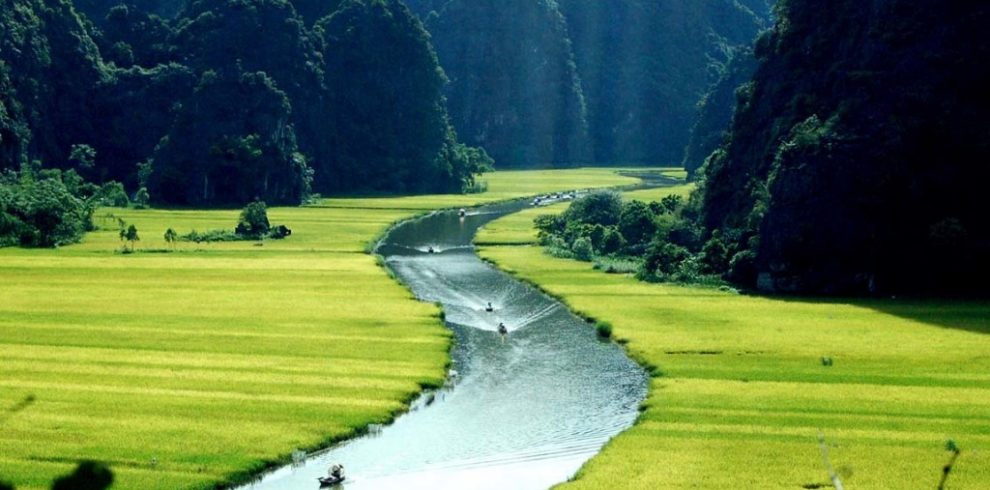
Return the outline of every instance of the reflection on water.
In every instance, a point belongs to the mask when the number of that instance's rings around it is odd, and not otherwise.
[[[422,300],[443,303],[448,326],[455,332],[457,342],[453,354],[455,375],[444,389],[422,396],[407,413],[393,424],[309,458],[304,463],[275,471],[247,488],[256,490],[318,488],[317,479],[333,461],[346,465],[346,489],[543,489],[566,480],[610,438],[631,425],[637,416],[637,407],[646,394],[646,375],[614,344],[597,340],[594,330],[555,301],[481,262],[469,244],[479,226],[521,207],[519,203],[474,210],[461,219],[456,212],[439,213],[398,226],[378,249],[397,276]],[[503,337],[496,330],[504,322],[510,333]],[[495,307],[493,312],[484,311],[488,301]]]

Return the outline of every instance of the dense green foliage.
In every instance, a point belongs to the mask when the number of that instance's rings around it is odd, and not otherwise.
[[[92,88],[108,79],[97,47],[67,0],[48,1],[36,0],[1,0],[0,5],[0,88],[4,88],[0,100],[4,108],[0,110],[0,130],[3,136],[0,168],[16,169],[29,158],[41,160],[53,166],[66,168],[71,145],[93,142],[99,129],[90,116],[93,108]]]
[[[11,171],[0,173],[0,247],[17,245],[27,247],[54,247],[79,241],[83,233],[92,229],[92,216],[97,200],[92,198],[98,191],[94,186],[85,184],[75,172],[45,171],[38,174],[28,168],[19,173]]]
[[[166,202],[189,205],[237,204],[260,198],[278,204],[299,203],[307,191],[308,175],[304,157],[298,153],[293,130],[289,122],[290,105],[287,98],[263,72],[242,74],[235,78],[207,71],[189,102],[177,118],[171,130],[155,150],[153,169],[148,183],[151,194]]]
[[[146,185],[152,201],[175,205],[240,205],[259,197],[274,203],[299,203],[312,185],[314,191],[458,192],[473,185],[474,175],[491,163],[483,151],[461,145],[447,118],[443,75],[421,22],[398,0],[300,1],[300,13],[289,0],[131,0],[127,1],[77,0],[78,15],[70,1],[3,0],[0,32],[0,168],[16,169],[35,158],[50,167],[74,170],[92,181],[120,180],[132,193]],[[73,146],[82,144],[95,149],[98,158],[83,165],[69,157]]]
[[[596,262],[596,267],[611,272],[635,272],[640,278],[652,281],[698,282],[719,283],[718,276],[727,265],[727,251],[717,236],[706,243],[701,242],[701,229],[683,216],[684,203],[681,196],[672,194],[648,203],[637,200],[624,201],[617,192],[596,192],[575,201],[563,213],[538,216],[534,221],[539,241],[551,256]]]
[[[911,290],[987,289],[984,272],[990,268],[990,229],[986,225],[985,186],[988,176],[990,99],[985,96],[990,82],[990,41],[983,31],[990,20],[990,8],[979,3],[893,0],[832,2],[827,10],[808,0],[789,0],[778,3],[776,28],[761,36],[755,50],[760,63],[753,82],[742,90],[729,141],[712,158],[707,169],[701,220],[707,230],[722,230],[734,262],[745,265],[735,276],[745,284],[778,291],[833,292]]]

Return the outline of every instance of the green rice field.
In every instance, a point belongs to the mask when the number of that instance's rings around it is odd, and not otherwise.
[[[615,335],[636,359],[656,370],[642,416],[633,428],[614,439],[601,454],[590,461],[564,489],[630,488],[831,488],[818,443],[819,433],[824,434],[832,463],[848,489],[936,488],[950,454],[944,447],[950,438],[963,449],[946,488],[979,489],[990,488],[990,302],[956,300],[775,298],[743,295],[711,289],[643,283],[631,277],[593,271],[591,264],[550,257],[533,244],[532,218],[537,214],[566,209],[561,206],[509,216],[489,224],[478,237],[482,256],[521,278],[537,284],[583,314],[613,324]],[[658,189],[638,194],[657,197]]]
[[[478,195],[383,198],[326,199],[311,207],[270,209],[272,223],[289,225],[294,235],[282,241],[205,244],[179,243],[172,251],[162,236],[169,226],[180,233],[234,227],[239,211],[102,209],[95,216],[101,230],[88,234],[82,243],[54,250],[1,249],[0,256],[0,478],[22,490],[47,489],[53,478],[71,470],[80,459],[96,459],[111,465],[119,489],[200,489],[237,481],[273,463],[287,461],[293,449],[313,449],[390,419],[422,388],[442,382],[451,336],[439,323],[437,307],[416,301],[364,251],[392,223],[432,209],[469,205],[562,190],[635,183],[611,170],[582,169],[565,171],[501,172],[485,176],[490,191]],[[139,228],[137,253],[121,254],[117,218]]]

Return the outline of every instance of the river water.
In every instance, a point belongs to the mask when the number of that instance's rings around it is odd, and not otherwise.
[[[345,464],[347,479],[342,489],[544,489],[568,479],[610,439],[633,424],[647,387],[647,376],[616,344],[599,340],[591,326],[571,313],[557,301],[489,266],[478,258],[470,244],[477,230],[488,222],[523,208],[526,203],[516,202],[471,210],[463,219],[455,212],[440,212],[399,225],[388,234],[377,249],[396,276],[422,300],[443,304],[447,325],[455,334],[452,375],[444,389],[422,395],[407,413],[388,426],[308,457],[304,462],[269,473],[244,489],[258,490],[318,488],[317,477],[325,475],[327,467],[334,462]],[[500,322],[510,331],[505,337],[497,332]],[[488,301],[496,311],[485,312]]]

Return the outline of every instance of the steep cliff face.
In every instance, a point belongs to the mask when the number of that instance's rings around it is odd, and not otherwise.
[[[625,0],[560,0],[560,6],[566,17],[589,109],[590,127],[597,163],[667,164],[680,162],[697,114],[697,104],[712,83],[718,79],[731,47],[750,44],[762,24],[758,17],[732,0],[678,0],[659,2],[636,2]]]
[[[811,0],[787,0],[779,3],[777,27],[758,41],[756,51],[760,64],[753,82],[744,93],[732,126],[731,139],[709,163],[702,218],[708,229],[722,229],[742,247],[756,254],[756,280],[766,289],[808,292],[843,292],[868,290],[978,288],[990,256],[990,230],[986,227],[984,187],[990,172],[985,164],[990,156],[990,99],[985,88],[990,85],[990,41],[984,31],[990,16],[990,7],[975,2],[922,0],[837,1],[825,9]]]
[[[337,12],[319,23],[317,29],[325,48],[325,67],[331,110],[326,113],[332,121],[334,154],[327,160],[316,163],[318,188],[344,192],[391,189],[407,192],[460,190],[459,175],[444,157],[444,149],[457,144],[448,119],[443,93],[445,80],[427,33],[419,19],[397,0],[380,1],[344,1]]]
[[[500,166],[565,166],[589,162],[591,157],[587,128],[585,103],[565,23],[555,0],[453,0],[444,6],[437,17],[431,18],[428,24],[441,64],[450,80],[447,95],[451,117],[460,136],[469,144],[484,146]]]
[[[763,25],[766,6],[757,14],[735,0],[676,0],[660,2],[621,0],[513,0],[509,2],[453,0],[413,0],[410,7],[424,17],[451,83],[448,92],[451,115],[459,133],[473,143],[485,146],[495,156],[497,164],[508,166],[584,163],[591,161],[600,164],[651,164],[680,162],[697,114],[697,103],[719,77],[732,47],[749,44]]]
[[[745,93],[756,69],[757,63],[752,51],[749,47],[740,47],[733,50],[732,56],[721,77],[699,104],[697,119],[691,130],[690,140],[685,150],[683,164],[689,175],[693,178],[709,156],[724,143],[728,133],[739,95]]]

